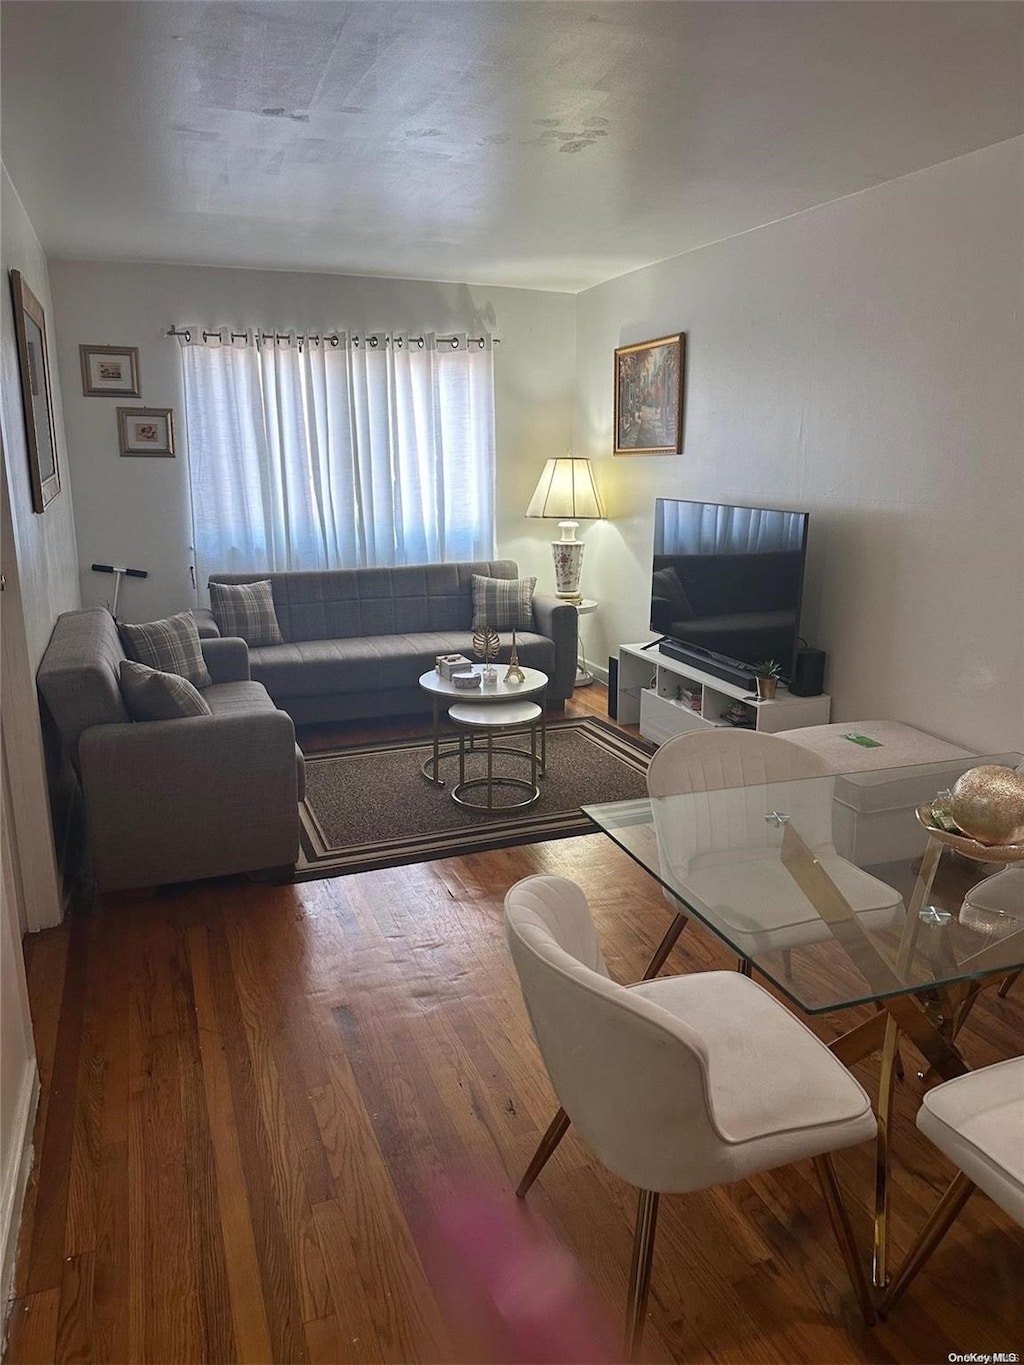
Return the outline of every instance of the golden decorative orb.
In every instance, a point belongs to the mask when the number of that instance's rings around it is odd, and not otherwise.
[[[1007,845],[1024,841],[1024,775],[1007,766],[995,765],[981,765],[963,774],[952,788],[950,805],[953,818],[960,829],[980,843],[987,845]]]

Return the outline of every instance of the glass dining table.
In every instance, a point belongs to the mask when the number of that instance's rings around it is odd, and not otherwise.
[[[644,977],[657,975],[689,918],[700,922],[737,955],[741,971],[758,970],[799,1011],[814,1015],[872,1003],[877,1011],[833,1041],[830,1048],[848,1066],[880,1051],[873,1272],[876,1288],[887,1284],[891,1104],[901,1036],[912,1042],[935,1074],[948,1080],[969,1070],[955,1042],[979,991],[987,982],[1007,982],[1024,967],[1024,845],[988,849],[931,826],[931,804],[964,772],[983,763],[1015,767],[1024,761],[1018,753],[864,772],[731,787],[582,807],[595,824],[661,884],[672,919]]]

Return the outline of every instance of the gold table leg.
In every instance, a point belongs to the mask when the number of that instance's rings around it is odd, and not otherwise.
[[[848,1066],[882,1047],[882,1063],[876,1112],[877,1120],[873,1277],[876,1288],[884,1288],[887,1278],[889,1199],[894,1074],[901,1031],[915,1045],[932,1067],[946,1080],[965,1073],[968,1068],[951,1040],[942,1036],[907,981],[920,925],[919,913],[929,894],[944,845],[930,839],[907,909],[907,919],[895,969],[888,964],[864,930],[845,898],[791,824],[785,823],[780,860],[871,987],[879,993],[885,1012],[832,1043],[832,1049]]]

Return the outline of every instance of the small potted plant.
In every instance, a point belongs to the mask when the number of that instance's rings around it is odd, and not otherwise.
[[[758,700],[770,700],[776,696],[778,685],[782,672],[781,665],[773,659],[768,659],[754,666],[753,673],[755,678]]]

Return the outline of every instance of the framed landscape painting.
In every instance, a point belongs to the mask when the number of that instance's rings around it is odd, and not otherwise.
[[[10,277],[26,434],[33,511],[40,514],[60,491],[60,479],[56,441],[44,311],[42,305],[29,288],[18,270],[11,270]]]
[[[676,454],[682,451],[684,356],[685,335],[678,334],[615,349],[615,368],[614,455]]]
[[[174,457],[173,435],[173,415],[171,409],[119,408],[117,410],[120,451],[121,456]]]
[[[116,395],[140,397],[140,390],[138,372],[138,349],[133,347],[79,345],[84,396]]]

